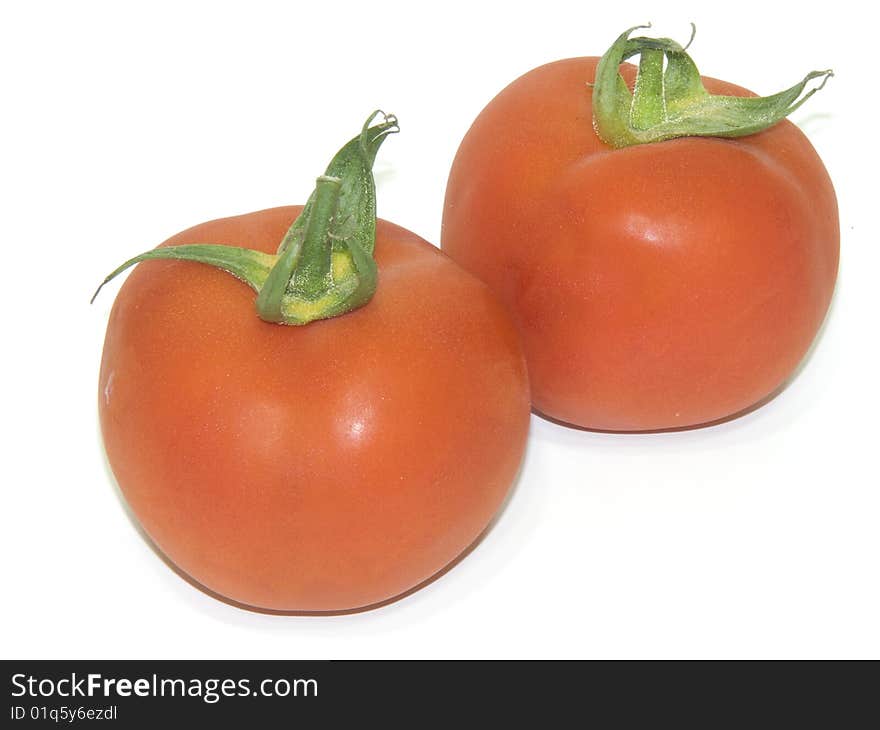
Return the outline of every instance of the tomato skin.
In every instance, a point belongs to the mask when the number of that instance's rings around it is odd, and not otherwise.
[[[784,385],[806,353],[827,311],[837,276],[839,227],[835,193],[823,164],[803,134],[787,120],[760,134],[737,139],[684,138],[613,150],[598,138],[592,126],[592,98],[585,83],[594,79],[597,58],[575,58],[539,67],[509,85],[482,111],[461,144],[449,178],[443,218],[442,247],[457,262],[489,284],[511,310],[523,336],[535,409],[552,418],[589,429],[624,431],[668,429],[709,423],[747,409]],[[725,82],[703,78],[709,92],[748,96],[750,92]],[[634,81],[634,66],[621,67],[627,82]]]
[[[121,289],[110,316],[100,373],[99,411],[106,452],[121,490],[140,523],[162,552],[196,581],[231,600],[254,607],[286,611],[332,611],[359,608],[395,597],[434,575],[473,542],[497,512],[514,479],[522,457],[529,418],[529,397],[525,363],[515,328],[494,295],[435,248],[404,229],[379,220],[375,253],[380,275],[379,289],[369,305],[343,316],[298,327],[265,323],[256,317],[253,291],[223,272],[195,263],[161,260],[138,265]],[[247,246],[272,253],[300,208],[286,207],[206,223],[175,236],[163,245],[205,242]]]

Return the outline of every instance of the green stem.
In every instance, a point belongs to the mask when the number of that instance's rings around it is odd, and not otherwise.
[[[341,181],[336,177],[321,176],[317,180],[301,241],[297,241],[283,249],[259,292],[256,302],[257,312],[263,320],[273,322],[284,322],[284,303],[289,288],[295,289],[300,296],[316,299],[320,297],[333,282],[328,280],[331,269],[331,227],[339,202]]]
[[[331,268],[332,229],[340,200],[341,182],[339,178],[328,176],[319,176],[316,181],[314,205],[304,238],[302,251],[293,283],[295,287],[305,294],[316,292],[326,285]]]
[[[641,54],[637,81],[634,88],[631,120],[634,127],[638,129],[648,129],[662,122],[666,114],[663,91],[663,79],[664,53],[661,49],[646,49]]]
[[[740,137],[764,130],[784,119],[821,88],[832,74],[830,70],[811,72],[791,88],[767,97],[738,97],[709,94],[704,87],[697,67],[684,48],[673,40],[664,38],[629,37],[634,31],[649,26],[635,26],[620,35],[599,62],[592,91],[593,99],[594,125],[600,138],[608,144],[616,148],[686,136]],[[619,71],[620,64],[634,55],[640,55],[640,63],[633,94],[628,88]],[[817,87],[807,90],[808,83],[815,79],[822,79]]]
[[[377,269],[372,257],[375,244],[376,206],[372,167],[379,148],[386,137],[399,130],[396,118],[378,111],[370,115],[359,134],[334,156],[299,216],[286,233],[275,256],[249,249],[208,243],[161,247],[128,260],[108,276],[95,292],[92,301],[106,283],[131,266],[151,259],[174,259],[203,263],[225,271],[247,283],[257,292],[256,313],[266,321],[283,324],[300,325],[316,320],[340,315],[364,305],[370,300],[377,286]],[[370,126],[380,114],[383,121]]]

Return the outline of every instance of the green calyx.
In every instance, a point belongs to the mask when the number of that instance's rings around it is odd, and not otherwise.
[[[360,134],[345,145],[334,157],[316,185],[302,212],[286,233],[275,256],[242,247],[208,244],[198,244],[162,247],[146,252],[127,261],[106,277],[93,296],[92,302],[105,284],[134,264],[153,259],[172,259],[198,262],[223,270],[248,284],[257,292],[256,309],[259,317],[268,322],[297,325],[340,315],[363,306],[372,298],[377,286],[377,268],[373,258],[376,222],[376,196],[372,168],[379,148],[388,135],[399,131],[397,118],[377,110],[366,121]],[[370,126],[380,114],[383,121]]]
[[[791,88],[767,97],[736,97],[710,94],[703,86],[698,69],[684,47],[668,38],[629,37],[634,31],[651,26],[637,26],[622,33],[599,61],[592,90],[594,125],[599,138],[616,148],[688,136],[739,137],[765,130],[788,116],[824,85],[832,74],[830,70],[811,72]],[[637,54],[641,57],[633,93],[629,89],[619,72],[620,64]],[[821,79],[817,87],[807,90],[809,81]]]

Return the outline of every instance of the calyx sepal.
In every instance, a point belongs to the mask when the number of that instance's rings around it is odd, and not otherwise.
[[[337,316],[362,306],[372,298],[377,286],[377,269],[373,257],[376,223],[376,195],[372,168],[379,148],[387,135],[400,131],[396,117],[377,110],[366,121],[360,134],[338,151],[317,183],[303,210],[287,231],[275,255],[246,248],[205,243],[161,247],[141,254],[127,261],[107,276],[93,296],[92,302],[104,285],[130,267],[141,262],[156,259],[194,261],[223,270],[246,283],[257,292],[256,312],[264,321],[300,326],[316,320]],[[371,125],[380,114],[383,121]]]
[[[792,87],[768,97],[740,97],[710,94],[703,85],[698,69],[684,47],[669,38],[630,37],[634,31],[651,26],[635,26],[622,33],[599,61],[592,90],[595,131],[603,141],[616,148],[687,136],[742,137],[767,129],[792,113],[825,84],[833,74],[831,70],[813,71]],[[637,54],[641,57],[634,92],[630,91],[619,71],[620,64]],[[818,86],[808,89],[808,83],[820,79]]]

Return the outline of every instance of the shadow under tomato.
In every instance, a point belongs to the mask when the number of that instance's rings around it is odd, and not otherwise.
[[[840,285],[840,274],[825,316],[808,350],[789,378],[776,389],[766,396],[748,407],[725,417],[706,422],[686,426],[646,430],[615,430],[588,428],[562,421],[533,408],[532,412],[545,421],[576,431],[605,434],[627,435],[631,434],[640,435],[660,434],[693,431],[721,425],[741,418],[760,409],[775,399],[791,385],[808,364],[823,337],[827,324],[831,318]]]
[[[382,601],[351,609],[324,611],[316,611],[278,610],[258,607],[235,601],[210,589],[179,568],[158,546],[143,528],[132,511],[113,473],[106,455],[99,428],[98,433],[106,473],[116,496],[129,522],[152,551],[173,572],[192,587],[220,602],[251,613],[280,616],[308,616],[323,617],[352,615],[372,611],[401,601],[435,582],[453,569],[474,551],[483,541],[502,517],[519,485],[529,444],[527,440],[522,459],[510,488],[498,510],[482,532],[452,561],[425,580],[402,593]]]

